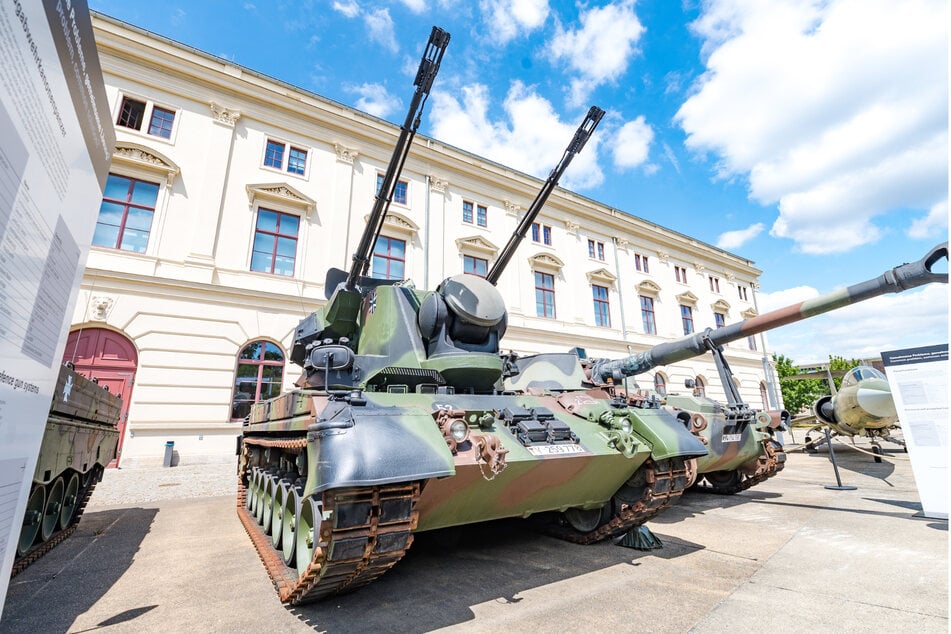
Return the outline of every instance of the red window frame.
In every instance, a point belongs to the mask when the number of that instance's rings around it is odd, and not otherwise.
[[[477,257],[468,255],[464,255],[464,273],[478,276],[479,277],[485,278],[487,274],[487,267],[488,263],[487,259]]]
[[[298,244],[298,235],[300,223],[300,218],[295,215],[259,207],[252,249],[251,271],[261,272],[292,277],[296,269],[296,251]],[[274,230],[261,227],[262,218],[267,218],[266,214],[274,214],[276,218]],[[293,241],[293,255],[280,253],[282,240]],[[288,273],[284,267],[278,272],[278,262],[286,262],[289,257],[291,266]],[[266,243],[268,237],[272,238],[270,250],[265,251],[257,247]],[[267,258],[268,265],[261,269],[260,264],[261,260],[256,255]],[[294,226],[293,233],[290,233],[290,224]],[[266,238],[259,241],[259,237]]]
[[[537,317],[555,318],[556,314],[554,282],[554,277],[552,274],[536,271],[534,273]]]
[[[128,180],[129,184],[125,198],[121,199],[103,196],[92,245],[121,250],[142,253],[146,251],[151,232],[151,226],[154,216],[160,184],[121,175],[109,173],[106,189],[107,193],[111,189],[110,185],[118,180]],[[133,227],[129,228],[128,223],[130,210],[149,212],[150,216],[148,229]],[[145,240],[145,246],[140,250],[133,248],[123,248],[128,227],[131,231],[143,233]],[[118,225],[103,222],[103,212],[106,205],[118,205],[122,207],[122,215]],[[155,188],[155,197],[152,201],[152,206],[136,200],[136,186],[139,184],[147,185]],[[117,227],[116,239],[110,243],[103,242],[100,236],[100,228]]]
[[[680,305],[683,330],[683,335],[688,335],[694,333],[694,326],[692,312],[692,307],[682,304]]]
[[[374,247],[373,256],[374,262],[370,272],[377,270],[376,261],[378,258],[385,264],[383,277],[377,279],[388,279],[399,280],[404,279],[405,271],[405,257],[406,241],[400,239],[383,236],[379,236]],[[400,250],[393,250],[394,243],[398,243],[402,246]],[[403,253],[403,258],[398,255],[399,251]],[[398,268],[399,273],[395,274]]]
[[[642,318],[642,322],[645,334],[656,334],[656,322],[654,308],[654,302],[652,297],[641,295],[640,299]]]
[[[606,287],[592,284],[592,291],[595,315],[595,325],[601,327],[611,327],[610,309],[609,300],[609,289]]]
[[[238,354],[235,372],[234,388],[232,399],[231,420],[242,420],[248,415],[251,403],[276,396],[281,392],[285,362],[285,355],[279,346],[266,340],[258,340],[247,343]],[[254,371],[241,374],[242,366]],[[279,372],[266,371],[266,368],[280,368]],[[253,393],[247,389],[253,381]]]

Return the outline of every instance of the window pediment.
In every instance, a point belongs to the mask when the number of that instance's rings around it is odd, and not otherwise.
[[[650,280],[644,280],[635,286],[640,294],[659,294],[661,290],[660,286],[654,282]]]
[[[469,236],[471,237],[460,238],[456,240],[457,248],[461,251],[474,251],[491,255],[498,254],[499,248],[490,241],[480,236]]]
[[[605,268],[601,268],[596,270],[585,273],[590,284],[591,283],[599,282],[603,284],[612,285],[616,282],[617,277]]]
[[[676,298],[680,304],[696,305],[698,299],[696,295],[689,291],[687,291],[676,296]]]
[[[745,319],[749,319],[757,316],[758,314],[756,310],[752,308],[750,308],[740,313],[740,316]]]
[[[141,173],[146,173],[153,178],[157,175],[161,176],[170,187],[181,170],[173,161],[154,149],[133,142],[116,142],[112,159],[113,164],[133,168]]]
[[[404,215],[390,210],[384,218],[383,227],[406,235],[410,235],[418,233],[420,227]],[[369,222],[369,214],[364,216],[364,223]]]
[[[255,184],[246,186],[250,204],[253,208],[257,202],[267,201],[263,204],[276,203],[298,211],[303,210],[307,215],[317,206],[315,201],[286,183],[269,183],[265,184]]]
[[[730,304],[723,299],[719,299],[711,305],[713,312],[728,313],[730,309]]]
[[[555,256],[547,253],[538,253],[528,258],[530,265],[534,268],[543,268],[555,270],[559,270],[564,267],[564,262]]]

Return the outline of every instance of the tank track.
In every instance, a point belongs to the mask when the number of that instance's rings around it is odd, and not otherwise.
[[[71,535],[76,529],[92,493],[102,476],[101,467],[96,466],[93,470],[96,470],[87,486],[77,507],[70,525],[53,533],[47,540],[30,548],[24,555],[15,559],[11,573],[11,579],[30,566]]]
[[[312,561],[302,573],[286,565],[281,555],[272,547],[270,539],[245,506],[247,491],[243,480],[239,477],[237,503],[238,515],[271,579],[282,602],[297,605],[312,602],[330,595],[352,591],[375,580],[399,561],[411,545],[418,520],[416,505],[421,493],[421,483],[415,482],[369,487],[358,487],[326,491],[319,495],[322,515]]]
[[[694,489],[700,492],[724,495],[731,495],[748,489],[767,480],[782,471],[785,465],[786,455],[781,445],[774,440],[770,439],[764,442],[765,455],[761,455],[758,459],[755,471],[751,475],[739,470],[727,472],[714,472],[733,474],[735,476],[722,482],[714,482],[707,478],[705,474],[700,474]]]
[[[645,523],[670,506],[679,498],[690,482],[690,466],[681,457],[656,461],[649,459],[645,463],[647,484],[640,499],[632,504],[623,504],[614,499],[610,503],[614,508],[615,514],[612,519],[594,530],[586,533],[578,531],[563,521],[550,527],[550,533],[559,538],[579,544],[589,544],[613,537],[618,537]]]

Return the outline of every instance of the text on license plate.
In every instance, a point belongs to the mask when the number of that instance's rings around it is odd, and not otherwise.
[[[536,456],[553,455],[579,454],[586,452],[582,446],[574,444],[568,444],[564,445],[537,445],[525,447],[531,453]]]
[[[743,434],[722,434],[722,442],[727,443],[736,442],[740,442]]]

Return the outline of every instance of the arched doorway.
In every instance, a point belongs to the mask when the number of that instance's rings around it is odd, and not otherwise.
[[[101,385],[107,386],[110,392],[117,394],[122,398],[122,407],[118,424],[119,438],[117,458],[107,466],[116,467],[121,456],[122,446],[137,365],[137,352],[132,341],[120,333],[102,328],[83,328],[70,333],[64,353],[63,361],[73,361],[76,371],[90,378],[95,377]]]

